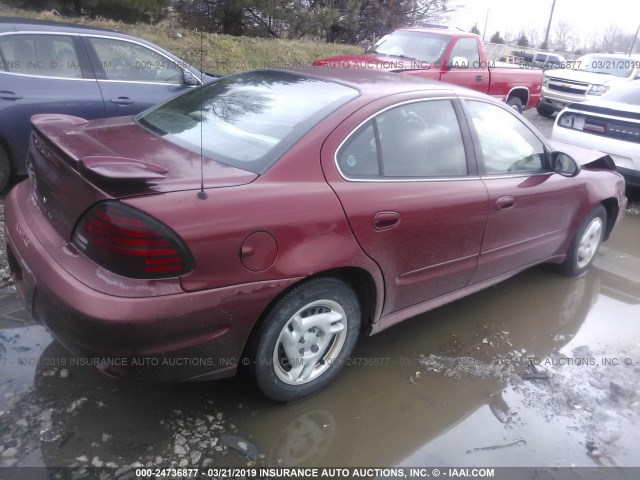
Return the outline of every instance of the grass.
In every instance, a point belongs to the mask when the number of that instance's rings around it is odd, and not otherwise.
[[[311,62],[316,59],[330,56],[360,53],[362,49],[353,46],[332,44],[306,40],[289,40],[243,37],[204,33],[202,37],[203,70],[211,73],[228,74],[254,68],[310,66]],[[154,25],[144,24],[129,24],[101,19],[92,20],[84,18],[62,18],[48,12],[36,12],[8,7],[0,3],[0,11],[2,15],[28,18],[70,22],[111,29],[143,38],[160,46],[193,65],[199,68],[201,63],[201,40],[199,32],[183,29],[176,21],[166,20]]]

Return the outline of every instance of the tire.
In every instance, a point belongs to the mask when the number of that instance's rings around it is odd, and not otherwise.
[[[583,274],[592,264],[603,238],[606,226],[607,214],[605,209],[602,205],[598,205],[586,216],[579,226],[567,252],[567,256],[562,266],[563,273],[569,276],[577,276]]]
[[[555,112],[555,110],[551,107],[547,105],[540,102],[536,105],[536,110],[539,115],[546,118],[551,118]]]
[[[517,97],[513,96],[508,98],[506,104],[511,108],[519,113],[523,113],[524,107],[522,101]]]
[[[11,175],[11,166],[10,161],[8,155],[2,146],[0,146],[0,193],[4,190],[8,183]]]
[[[270,311],[256,333],[248,352],[251,357],[249,372],[254,383],[265,396],[279,402],[291,402],[311,396],[330,384],[342,369],[346,360],[353,350],[359,334],[361,321],[361,309],[356,293],[345,283],[335,278],[319,278],[304,283],[284,295]]]

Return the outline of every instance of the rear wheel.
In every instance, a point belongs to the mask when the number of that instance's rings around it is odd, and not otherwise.
[[[523,104],[520,98],[513,96],[509,98],[508,99],[506,103],[511,107],[511,108],[519,113],[523,112],[524,108]]]
[[[604,236],[607,214],[605,209],[602,205],[598,205],[587,215],[578,228],[569,248],[566,259],[562,267],[565,274],[572,276],[582,275],[591,265]]]
[[[361,318],[361,309],[356,295],[346,283],[332,278],[321,278],[309,281],[292,290],[276,303],[257,332],[254,344],[251,348],[251,372],[254,382],[267,397],[280,402],[290,402],[313,395],[326,386],[337,376],[354,347],[359,334]]]
[[[0,146],[0,193],[4,190],[10,178],[11,170],[11,166],[8,155],[2,146]]]
[[[551,118],[555,111],[552,107],[547,105],[540,102],[536,105],[536,110],[539,115],[544,117],[547,118]]]

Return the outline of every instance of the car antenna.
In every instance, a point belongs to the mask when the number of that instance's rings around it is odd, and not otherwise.
[[[203,151],[203,127],[204,119],[203,112],[204,90],[203,55],[203,41],[204,19],[204,1],[200,0],[200,17],[201,21],[200,30],[200,78],[201,82],[200,89],[200,167],[201,181],[200,190],[196,196],[201,200],[205,200],[208,196],[204,188],[204,177],[203,164],[204,160]]]

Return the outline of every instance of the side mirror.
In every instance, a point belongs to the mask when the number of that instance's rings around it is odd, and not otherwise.
[[[364,52],[362,53],[366,54],[369,53],[372,48],[372,45],[370,44],[368,44],[364,46]]]
[[[200,83],[194,74],[188,70],[184,69],[182,71],[183,84],[185,85],[196,86]]]
[[[577,163],[573,158],[566,154],[562,152],[553,152],[551,156],[553,167],[554,172],[560,175],[567,177],[574,177],[579,173],[580,169]]]

